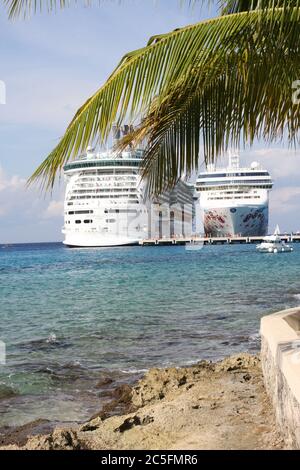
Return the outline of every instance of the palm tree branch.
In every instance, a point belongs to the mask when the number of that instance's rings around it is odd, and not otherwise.
[[[199,159],[200,137],[202,142],[204,158],[206,162],[215,160],[216,156],[230,145],[239,145],[241,138],[244,144],[253,142],[255,138],[263,138],[269,141],[281,139],[287,130],[290,143],[299,140],[300,112],[291,112],[292,108],[289,80],[295,66],[300,67],[299,53],[287,58],[281,50],[283,59],[279,64],[269,56],[267,61],[262,61],[260,55],[248,57],[247,74],[242,69],[240,64],[232,54],[227,63],[219,66],[219,78],[209,85],[203,86],[205,79],[200,83],[188,77],[163,103],[153,102],[152,109],[138,128],[120,144],[124,146],[131,142],[138,143],[146,138],[148,142],[144,166],[144,174],[149,182],[149,192],[159,193],[175,184],[180,174],[189,174],[197,167]],[[194,74],[199,80],[199,72]]]
[[[269,54],[271,38],[281,41],[289,49],[293,39],[295,47],[299,47],[299,38],[295,33],[299,33],[300,8],[287,12],[283,9],[277,9],[271,12],[263,14],[259,11],[244,12],[220,17],[204,21],[167,34],[151,38],[148,46],[126,55],[104,85],[78,110],[61,141],[32,176],[31,181],[42,176],[47,186],[52,186],[57,172],[62,168],[66,161],[84,151],[88,144],[97,137],[101,141],[106,140],[114,122],[120,123],[129,115],[132,120],[142,113],[147,113],[155,96],[162,101],[183,77],[189,76],[194,68],[206,67],[211,78],[215,76],[212,64],[214,60],[223,61],[234,52],[242,59],[250,39],[253,41],[253,47],[257,47],[264,54]],[[260,45],[264,44],[265,51]]]

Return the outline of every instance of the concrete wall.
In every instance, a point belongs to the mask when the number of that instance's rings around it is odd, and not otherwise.
[[[267,391],[271,398],[275,407],[277,422],[284,438],[288,446],[295,449],[300,449],[300,308],[296,308],[279,312],[262,318],[261,323],[262,348],[261,355],[263,372]]]

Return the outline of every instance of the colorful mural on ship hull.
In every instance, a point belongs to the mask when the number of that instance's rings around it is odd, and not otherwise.
[[[208,236],[216,237],[221,236],[229,237],[238,236],[263,236],[267,235],[268,229],[268,206],[264,206],[262,207],[251,207],[229,208],[207,209],[203,212],[204,221],[203,219],[205,234]]]

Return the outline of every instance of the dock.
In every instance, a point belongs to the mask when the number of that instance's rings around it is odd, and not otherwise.
[[[185,245],[189,243],[198,243],[206,245],[245,244],[258,244],[262,242],[264,238],[263,236],[259,236],[245,237],[236,236],[237,237],[199,237],[179,238],[145,239],[140,241],[138,245],[145,246],[160,246]],[[300,234],[292,234],[288,235],[280,235],[281,239],[287,243],[300,243]]]

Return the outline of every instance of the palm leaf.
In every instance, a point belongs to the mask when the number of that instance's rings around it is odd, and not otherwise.
[[[17,18],[22,16],[25,18],[30,17],[35,14],[39,12],[41,13],[45,12],[49,13],[60,9],[64,9],[74,5],[79,4],[85,6],[90,6],[95,3],[100,4],[108,0],[97,0],[96,1],[90,0],[2,0],[7,11],[10,19]],[[200,1],[204,0],[175,0],[173,1],[182,4],[186,4],[191,7]],[[114,1],[119,4],[125,0],[109,0],[110,2]],[[153,0],[154,4],[157,0]]]
[[[36,0],[2,0],[7,10],[10,19],[15,18],[22,16],[24,17],[29,17],[36,13],[45,11],[49,12],[55,10],[65,8],[73,4],[77,3],[76,0],[71,1],[69,0],[46,0],[42,1]],[[88,4],[90,0],[85,0],[83,4]]]
[[[282,139],[286,132],[291,143],[299,140],[300,117],[299,108],[293,112],[290,89],[287,84],[296,64],[300,68],[300,61],[297,54],[288,57],[278,66],[269,55],[269,61],[262,61],[260,56],[251,58],[251,65],[247,65],[246,75],[232,55],[226,66],[224,64],[219,76],[212,86],[201,87],[197,81],[188,79],[160,105],[154,103],[151,111],[139,127],[122,145],[126,145],[130,141],[137,143],[143,138],[148,140],[144,169],[149,181],[149,192],[160,193],[175,184],[179,175],[183,173],[188,174],[194,171],[198,167],[200,145],[203,144],[203,155],[206,163],[214,161],[217,155],[223,152],[230,146],[239,146],[242,137],[242,143],[253,143],[255,138],[263,138],[269,141]]]
[[[10,18],[17,18],[21,16],[25,17],[30,17],[38,12],[42,12],[46,11],[47,13],[79,4],[86,6],[90,6],[94,3],[98,3],[100,4],[108,0],[96,0],[96,2],[92,0],[19,0],[2,0]],[[221,14],[229,14],[253,10],[258,8],[262,9],[267,8],[290,7],[300,6],[298,0],[222,0],[219,2]],[[176,0],[182,5],[187,5],[190,7],[194,7],[197,3],[206,4],[214,3],[212,0]],[[124,0],[109,0],[120,3]],[[157,0],[153,0],[154,4]]]
[[[269,56],[273,56],[271,63],[283,64],[282,50],[287,57],[294,51],[299,54],[299,28],[300,10],[280,8],[265,12],[253,11],[224,16],[191,25],[173,32],[153,37],[145,48],[127,54],[104,85],[78,110],[61,141],[36,171],[30,181],[40,178],[47,187],[52,186],[56,175],[68,160],[74,158],[96,139],[102,142],[106,140],[114,122],[121,123],[126,118],[132,122],[142,114],[147,115],[155,97],[158,104],[163,102],[179,84],[192,77],[199,88],[212,87],[220,72],[226,65],[230,56],[235,57],[236,69],[247,75],[250,71],[252,49],[259,53],[262,61],[266,61]],[[237,141],[240,132],[245,132],[242,121],[247,105],[248,121],[255,121],[254,113],[260,106],[262,99],[268,99],[263,95],[254,102],[244,104],[244,110],[238,112],[232,133]],[[215,155],[221,145],[214,145],[213,128],[205,133],[206,146],[212,145],[211,155]],[[297,79],[298,68],[295,64],[284,89],[291,88],[291,79]],[[275,104],[270,99],[269,117]],[[265,118],[265,127],[272,127],[269,121]],[[194,76],[195,69],[199,75]],[[205,69],[205,81],[203,74]],[[277,80],[277,76],[272,79]]]
[[[270,10],[280,8],[291,9],[299,7],[299,0],[220,0],[220,6],[221,14],[225,15],[248,11],[257,10]]]

